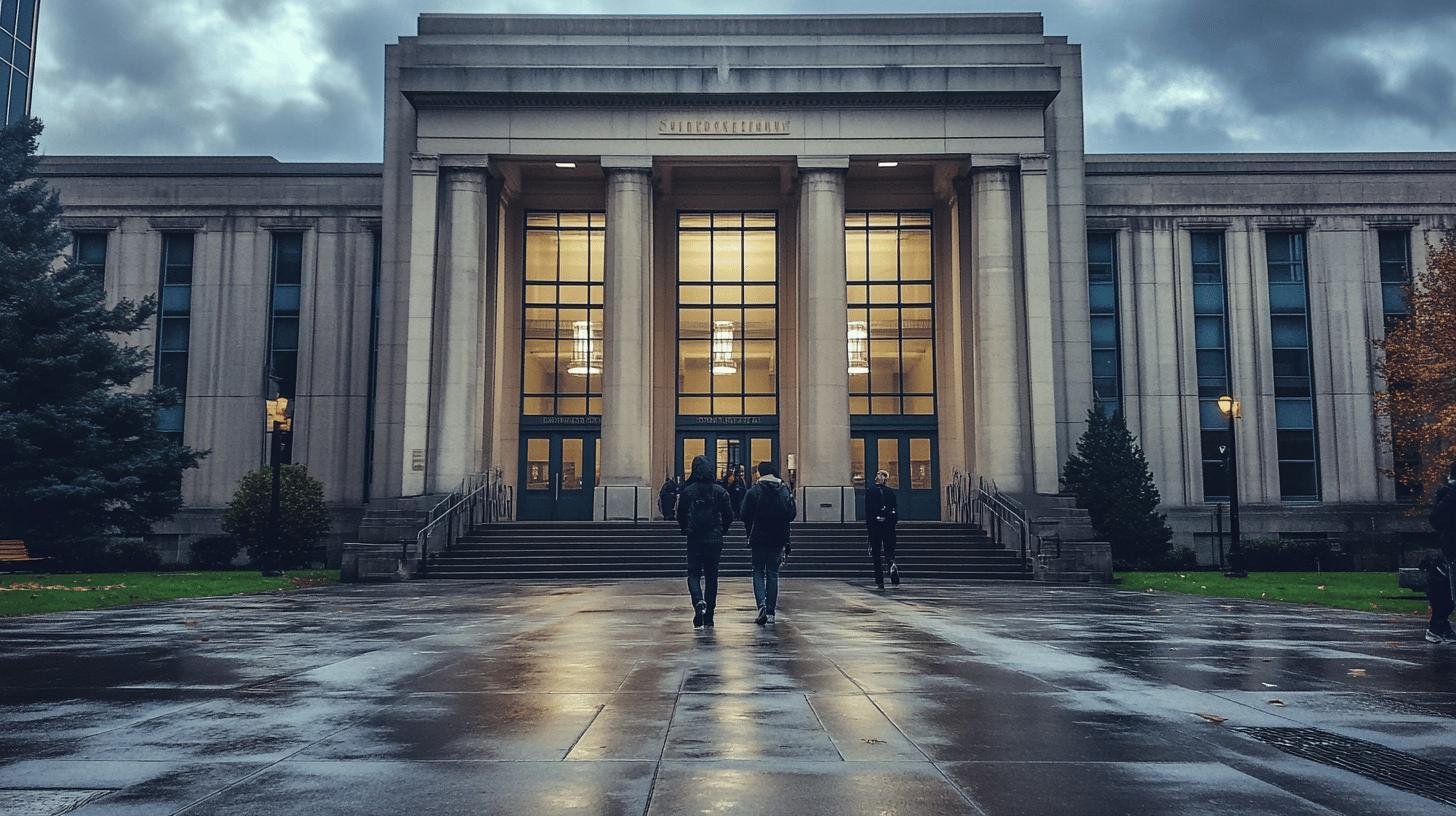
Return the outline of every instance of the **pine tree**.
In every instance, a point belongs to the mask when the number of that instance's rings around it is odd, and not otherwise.
[[[1391,323],[1383,340],[1376,340],[1375,370],[1389,386],[1375,395],[1376,411],[1390,421],[1382,433],[1384,443],[1398,449],[1393,476],[1401,483],[1413,488],[1444,483],[1447,465],[1456,460],[1456,237],[1446,234],[1439,246],[1429,248],[1426,268],[1406,291],[1408,315]]]
[[[147,325],[156,309],[152,299],[106,307],[102,285],[63,253],[70,241],[58,222],[61,210],[57,195],[35,177],[40,120],[28,119],[0,129],[0,464],[0,538],[23,538],[33,554],[52,557],[71,567],[93,563],[110,536],[144,534],[155,521],[171,516],[181,505],[179,486],[182,470],[196,466],[201,454],[173,442],[157,430],[157,411],[180,398],[175,392],[128,393],[125,389],[149,370],[149,350],[117,342]]]
[[[1160,496],[1143,453],[1119,411],[1109,417],[1093,409],[1088,414],[1087,429],[1077,443],[1077,453],[1068,458],[1062,480],[1065,489],[1077,495],[1077,505],[1088,510],[1094,529],[1112,546],[1114,560],[1123,568],[1152,568],[1161,565],[1168,557],[1172,533],[1163,514],[1157,512]]]

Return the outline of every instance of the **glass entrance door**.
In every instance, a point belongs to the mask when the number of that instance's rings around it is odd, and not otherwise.
[[[568,432],[564,433],[527,433],[522,439],[521,483],[519,491],[519,517],[524,520],[546,520],[559,521],[592,519],[593,492],[596,485],[596,467],[599,456],[599,435],[595,433]]]
[[[685,479],[690,475],[692,459],[700,455],[707,456],[714,466],[715,479],[721,479],[729,468],[743,467],[747,483],[752,484],[757,477],[755,468],[759,462],[766,460],[777,461],[777,434],[760,430],[755,431],[733,430],[724,431],[683,432],[679,434],[677,462]]]
[[[896,491],[898,514],[901,520],[934,520],[940,517],[935,437],[931,434],[916,432],[877,431],[854,434],[851,439],[851,479],[856,488],[858,517],[864,518],[864,490],[873,483],[875,472],[885,470],[889,475],[887,486]]]

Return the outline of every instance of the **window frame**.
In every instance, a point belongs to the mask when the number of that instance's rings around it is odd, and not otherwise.
[[[547,417],[575,417],[587,421],[599,421],[602,414],[604,372],[585,376],[585,389],[580,391],[562,390],[560,369],[561,359],[560,313],[565,309],[586,310],[589,327],[595,314],[602,329],[597,342],[605,349],[606,332],[605,317],[606,214],[604,210],[562,209],[527,209],[521,216],[522,232],[520,277],[521,287],[521,312],[519,388],[520,392],[519,416],[526,422],[538,422]],[[527,341],[546,339],[530,336],[527,318],[532,308],[552,310],[553,365],[551,375],[552,391],[526,391]],[[551,232],[555,237],[556,256],[554,275],[549,282],[529,280],[530,242],[532,232]],[[560,236],[563,232],[584,233],[587,239],[585,279],[581,280],[563,280]],[[586,286],[585,303],[563,302],[562,286]],[[602,241],[603,248],[601,277],[594,280],[591,249],[593,240]],[[532,286],[550,286],[554,294],[550,301],[532,301]],[[583,412],[564,413],[559,409],[563,399],[582,399]],[[528,412],[532,400],[550,400],[551,410],[546,412]],[[562,216],[584,217],[585,226],[562,225]],[[533,224],[533,219],[552,217],[554,225]]]
[[[869,421],[926,420],[937,416],[939,360],[937,341],[938,318],[936,300],[935,218],[932,210],[920,208],[895,209],[867,208],[846,210],[844,227],[846,248],[846,330],[856,312],[864,312],[866,329],[866,355],[871,370],[865,376],[867,390],[848,389],[851,420],[857,424]],[[907,339],[927,339],[906,336],[904,312],[908,309],[928,309],[930,313],[928,343],[930,351],[930,391],[906,391],[905,386],[906,359],[903,345]],[[898,387],[886,390],[877,388],[873,363],[875,338],[873,328],[872,311],[893,308],[897,319],[894,338],[877,338],[882,342],[894,342],[897,349]],[[928,270],[925,278],[905,278],[903,255],[899,250],[902,235],[908,232],[924,232],[927,237]],[[874,278],[869,270],[875,233],[893,235],[895,248],[895,274],[892,279]],[[863,233],[863,244],[865,277],[862,281],[849,278],[848,252],[856,233]],[[874,299],[873,286],[895,285],[895,300],[886,302]],[[928,291],[928,300],[906,300],[906,286],[924,286]],[[906,412],[906,406],[909,399],[929,400],[929,411]],[[897,411],[875,411],[878,400],[893,400]],[[894,216],[894,224],[875,223],[877,217]],[[857,286],[865,290],[864,299],[852,297]],[[865,410],[856,410],[856,402],[861,402]],[[918,219],[907,224],[907,215]]]

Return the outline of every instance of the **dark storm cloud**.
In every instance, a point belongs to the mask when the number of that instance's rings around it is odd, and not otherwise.
[[[1456,2],[1313,0],[1309,2],[1238,0],[913,0],[898,3],[814,0],[746,1],[693,6],[693,11],[812,13],[1032,10],[1044,12],[1048,34],[1065,34],[1083,46],[1089,150],[1107,152],[1258,150],[1363,150],[1452,149],[1456,144]],[[34,110],[49,122],[44,147],[51,153],[266,153],[293,160],[378,160],[381,147],[383,45],[414,31],[418,11],[641,13],[682,11],[682,5],[654,0],[423,0],[47,0],[41,17],[40,71]],[[254,65],[267,48],[324,60],[299,77],[229,75],[230,65]],[[308,34],[273,35],[281,21],[306,15]],[[212,18],[206,37],[189,27],[190,15]]]

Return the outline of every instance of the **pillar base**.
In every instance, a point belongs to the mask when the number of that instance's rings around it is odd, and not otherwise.
[[[598,486],[594,489],[593,502],[593,521],[651,521],[658,512],[656,489],[642,485],[619,484]]]
[[[806,486],[798,489],[797,501],[799,521],[814,522],[853,523],[858,521],[856,495],[855,489],[850,486]]]

